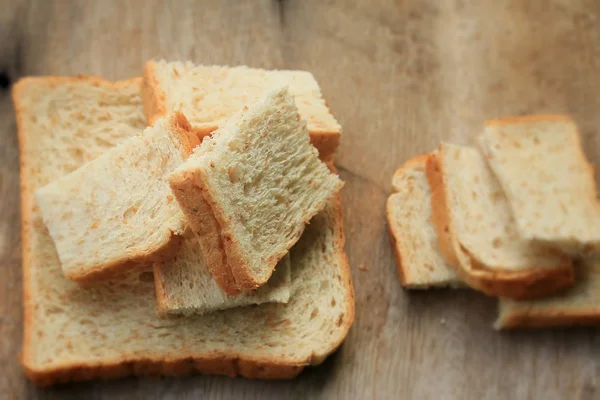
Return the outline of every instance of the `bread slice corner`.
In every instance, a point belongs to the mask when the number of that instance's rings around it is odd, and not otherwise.
[[[432,212],[442,252],[452,264],[457,262],[459,276],[470,286],[489,295],[518,299],[531,299],[545,296],[565,290],[574,284],[573,266],[567,256],[558,251],[533,245],[519,237],[504,195],[485,164],[482,156],[475,149],[442,143],[429,161],[427,171],[429,181],[432,186]]]

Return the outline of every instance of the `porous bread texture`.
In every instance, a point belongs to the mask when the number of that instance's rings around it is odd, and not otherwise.
[[[388,199],[386,216],[397,263],[398,272],[402,285],[408,288],[421,289],[443,286],[458,287],[463,285],[455,271],[445,260],[439,250],[437,235],[432,219],[431,206],[431,193],[425,172],[428,155],[420,155],[409,160],[394,174],[392,182],[392,193]]]
[[[288,303],[290,294],[291,276],[289,255],[284,256],[275,269],[269,281],[258,289],[235,296],[231,296],[225,293],[216,282],[205,262],[196,236],[187,228],[183,236],[183,243],[173,258],[168,261],[155,264],[153,268],[155,284],[158,314],[162,316],[204,314],[219,310],[254,304],[273,302]]]
[[[238,66],[234,67],[195,65],[190,62],[169,62],[161,61],[148,61],[145,66],[143,92],[145,114],[150,122],[174,110],[180,110],[187,116],[198,135],[202,138],[218,128],[241,108],[258,100],[265,91],[278,87],[287,86],[294,97],[301,116],[307,120],[312,144],[318,149],[320,158],[324,160],[331,159],[335,150],[339,145],[341,134],[341,127],[332,114],[323,98],[320,87],[311,73],[306,71],[268,70]]]
[[[566,292],[551,297],[529,301],[517,301],[506,299],[499,299],[499,313],[495,325],[496,329],[532,328],[583,325],[588,325],[600,323],[600,258],[594,257],[586,258],[575,264],[576,284]]]
[[[184,213],[191,228],[198,237],[205,259],[217,282],[229,294],[235,294],[262,286],[270,277],[275,266],[300,237],[307,222],[324,207],[328,198],[343,187],[343,182],[318,159],[315,148],[310,144],[305,121],[300,118],[292,96],[285,87],[267,92],[261,100],[237,113],[198,147],[186,162],[175,170],[169,179],[174,194]]]
[[[288,304],[268,304],[213,313],[205,316],[173,319],[159,319],[155,311],[154,282],[150,273],[134,274],[130,277],[85,288],[65,278],[53,243],[41,219],[32,194],[35,190],[79,167],[83,163],[82,154],[92,160],[117,143],[139,132],[144,125],[138,81],[112,83],[93,78],[27,78],[14,85],[13,96],[16,110],[21,166],[24,320],[22,362],[26,375],[38,385],[48,385],[75,380],[118,377],[128,375],[184,375],[197,372],[209,374],[240,375],[250,378],[292,378],[306,366],[320,363],[342,343],[354,318],[354,298],[347,260],[343,248],[344,240],[339,197],[332,197],[325,209],[313,219],[300,240],[291,251],[292,273],[292,294]],[[78,134],[70,118],[56,118],[56,113],[72,106],[87,98],[88,117],[97,121],[83,134]],[[109,122],[101,118],[107,111],[116,116]],[[55,119],[54,128],[48,123]]]
[[[520,237],[502,189],[487,166],[483,157],[476,149],[443,143],[428,161],[427,168],[428,179],[432,188],[432,210],[441,248],[464,281],[470,286],[487,294],[517,299],[523,299],[547,296],[573,285],[573,271],[571,263],[567,256],[558,251],[535,245]]]
[[[37,190],[35,194],[42,218],[56,246],[65,276],[80,283],[103,279],[120,274],[132,268],[149,268],[148,263],[169,258],[180,244],[186,221],[171,193],[167,180],[168,175],[187,158],[198,141],[184,116],[179,112],[158,120],[140,134],[132,137],[74,171]]]
[[[519,232],[524,239],[561,247],[571,253],[586,252],[600,249],[600,204],[597,199],[594,170],[587,160],[582,149],[580,135],[574,122],[566,116],[544,115],[493,120],[487,123],[483,134],[479,138],[480,146],[505,193],[516,221]]]

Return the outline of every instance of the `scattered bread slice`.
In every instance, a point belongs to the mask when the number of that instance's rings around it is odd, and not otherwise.
[[[499,314],[495,325],[495,329],[532,328],[600,324],[600,303],[599,299],[600,289],[600,258],[587,258],[575,264],[576,284],[564,293],[547,298],[528,301],[516,301],[508,299],[499,299]]]
[[[316,150],[310,143],[305,121],[301,119],[292,97],[285,87],[270,91],[260,100],[248,108],[242,109],[201,144],[185,163],[176,169],[170,177],[170,184],[191,228],[198,237],[206,261],[217,281],[228,294],[235,294],[262,286],[268,281],[276,264],[299,239],[308,221],[325,206],[327,199],[342,188],[343,183],[317,156]]]
[[[153,268],[157,302],[157,311],[160,316],[177,315],[207,314],[211,312],[235,307],[271,302],[288,303],[290,295],[291,276],[289,255],[284,256],[275,269],[274,273],[266,284],[255,290],[235,296],[229,296],[219,287],[205,262],[197,239],[190,229],[185,229],[183,243],[178,251],[171,260],[155,264]]]
[[[139,132],[142,107],[136,82],[112,83],[92,78],[36,78],[23,80],[15,85],[13,94],[16,108],[21,167],[24,321],[22,362],[26,375],[38,385],[48,385],[75,380],[118,377],[128,375],[183,375],[194,373],[240,375],[250,378],[279,379],[295,377],[307,366],[321,363],[345,338],[354,318],[354,297],[347,259],[343,250],[344,239],[339,196],[332,197],[323,211],[313,218],[300,240],[290,252],[292,271],[292,293],[288,304],[269,303],[258,306],[227,310],[203,316],[169,319],[158,319],[155,310],[154,280],[149,272],[84,288],[64,277],[54,245],[40,217],[33,192],[83,164],[82,154],[91,159],[101,155],[108,147]],[[55,104],[70,104],[75,108],[81,99],[86,99],[89,118],[97,121],[81,134],[72,119],[53,118],[63,110]],[[113,116],[112,122],[103,120],[109,110]]]
[[[570,118],[563,116],[529,116],[527,117],[507,118],[489,121],[479,139],[481,147],[504,192],[515,218],[519,232],[524,239],[561,247],[570,252],[584,252],[600,249],[600,204],[596,197],[596,188],[593,168],[588,162],[582,149],[580,136],[576,125]]]
[[[132,137],[78,169],[35,191],[42,218],[47,227],[54,242],[66,277],[75,281],[84,282],[104,279],[124,272],[132,268],[146,267],[150,263],[168,258],[177,250],[185,224],[185,219],[171,193],[167,180],[168,175],[187,158],[198,141],[182,113],[174,113],[168,117],[159,119],[139,135]],[[75,121],[63,121],[66,125]]]
[[[392,193],[388,199],[386,216],[396,257],[398,271],[402,285],[408,288],[425,288],[441,286],[459,287],[463,284],[452,267],[448,265],[440,252],[435,228],[432,221],[431,204],[431,193],[426,175],[426,166],[428,155],[420,155],[409,160],[395,172],[392,183]]]
[[[265,91],[278,87],[287,86],[294,97],[301,116],[308,121],[308,127],[312,144],[318,149],[320,158],[326,160],[331,158],[340,141],[341,127],[331,113],[324,100],[318,83],[310,72],[302,71],[269,70],[250,68],[244,66],[230,67],[195,65],[189,62],[148,61],[145,67],[143,93],[145,114],[150,122],[175,110],[180,110],[188,117],[193,128],[201,138],[208,135],[222,125],[230,117],[243,107],[259,99]]]
[[[520,299],[540,297],[555,293],[573,285],[573,269],[569,258],[560,252],[532,244],[520,237],[503,191],[488,167],[482,155],[476,149],[441,143],[438,152],[428,159],[427,172],[432,191],[433,214],[441,250],[454,253],[448,258],[453,263],[457,262],[459,275],[468,285],[489,295]]]

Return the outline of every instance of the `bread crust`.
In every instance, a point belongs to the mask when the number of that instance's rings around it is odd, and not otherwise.
[[[142,85],[141,89],[144,113],[147,119],[149,125],[151,125],[159,118],[167,114],[166,103],[166,95],[160,86],[156,72],[156,63],[153,61],[148,61],[145,65],[142,80]]]
[[[543,312],[531,313],[507,312],[504,316],[501,312],[493,327],[498,330],[503,330],[525,328],[544,328],[557,327],[594,325],[600,323],[600,310],[595,311],[591,310],[582,309],[575,311],[570,311],[568,313],[545,310]]]
[[[437,150],[428,156],[426,164],[426,173],[428,182],[432,193],[431,200],[432,218],[437,235],[439,248],[442,255],[446,260],[446,262],[458,272],[460,269],[460,264],[453,247],[450,237],[450,230],[448,218],[446,214],[446,203],[442,178],[437,152]]]
[[[455,268],[460,277],[471,287],[491,296],[497,296],[520,300],[533,299],[550,295],[573,286],[574,282],[574,274],[571,262],[567,256],[560,255],[560,259],[555,268],[531,268],[527,270],[516,271],[502,270],[491,270],[472,255],[460,244],[456,236],[448,207],[448,193],[445,188],[443,164],[439,160],[438,154],[434,152],[428,161],[427,168],[428,179],[432,188],[432,206],[433,218],[438,234],[438,239],[441,251],[451,266]]]

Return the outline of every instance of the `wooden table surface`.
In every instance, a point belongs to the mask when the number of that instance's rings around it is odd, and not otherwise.
[[[0,399],[175,399],[210,398],[445,399],[523,398],[557,399],[600,398],[600,336],[595,328],[511,333],[494,333],[495,301],[470,291],[441,290],[410,293],[400,287],[384,216],[384,207],[393,171],[411,156],[431,150],[442,140],[465,144],[480,131],[485,118],[546,112],[569,112],[580,125],[587,155],[600,168],[600,0],[516,0],[238,1],[48,1],[0,0]],[[91,74],[119,80],[140,74],[145,59],[191,60],[203,64],[245,64],[256,67],[311,70],[344,131],[336,162],[346,185],[343,194],[348,253],[356,292],[356,320],[342,348],[320,367],[310,369],[290,382],[266,382],[203,376],[161,379],[128,378],[110,382],[79,383],[51,389],[37,389],[24,378],[18,363],[22,331],[20,230],[16,128],[9,87],[21,76]]]

